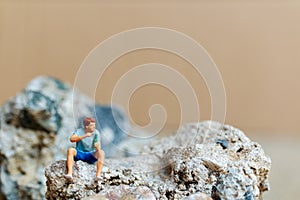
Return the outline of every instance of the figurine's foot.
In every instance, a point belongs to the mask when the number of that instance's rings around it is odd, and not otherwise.
[[[71,181],[73,178],[74,177],[70,174],[66,174],[64,177],[68,180]]]
[[[95,179],[95,181],[101,181],[102,179],[102,177],[100,176],[96,176]]]

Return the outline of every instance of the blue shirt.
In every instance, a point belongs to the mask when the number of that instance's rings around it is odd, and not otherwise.
[[[92,152],[96,150],[94,146],[95,143],[99,142],[99,132],[96,128],[95,130],[91,136],[89,137],[87,137],[77,142],[76,143],[76,150],[77,150],[85,152]],[[84,128],[79,128],[73,133],[78,136],[83,136],[85,133]]]

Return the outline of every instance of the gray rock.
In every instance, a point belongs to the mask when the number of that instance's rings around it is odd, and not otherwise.
[[[0,196],[13,200],[22,199],[43,199],[45,194],[45,186],[44,167],[49,165],[53,161],[65,158],[67,149],[73,145],[68,141],[71,134],[80,125],[79,120],[86,116],[96,117],[99,131],[106,134],[102,136],[102,146],[106,152],[106,156],[123,155],[123,151],[116,151],[116,144],[123,141],[129,128],[129,124],[121,108],[114,106],[110,106],[95,104],[90,98],[73,88],[68,84],[60,81],[54,78],[41,76],[33,80],[18,94],[14,97],[8,100],[0,109],[0,173],[1,179],[0,183],[1,189]]]
[[[136,199],[143,200],[154,200],[156,199],[154,195],[151,190],[147,187],[146,186],[142,186],[134,187],[122,184],[118,186],[108,186],[101,190],[98,194],[83,198],[81,199],[84,200],[97,200],[101,199],[105,200],[106,199],[113,200],[117,199],[128,200],[132,200]]]
[[[202,193],[196,193],[194,194],[193,194],[187,197],[183,198],[183,200],[211,200],[213,199],[206,194]]]
[[[102,174],[103,180],[99,182],[94,181],[95,165],[89,165],[80,161],[75,164],[74,169],[74,177],[72,183],[67,183],[63,175],[66,173],[65,161],[59,161],[54,163],[45,169],[45,173],[47,180],[47,188],[46,199],[77,199],[97,195],[107,198],[108,193],[121,197],[116,188],[126,187],[128,191],[137,191],[137,188],[144,187],[149,188],[154,195],[156,199],[197,199],[202,193],[203,199],[243,199],[248,200],[255,199],[257,200],[262,199],[261,194],[265,191],[269,190],[268,175],[271,165],[271,160],[264,152],[260,145],[247,138],[242,131],[231,126],[210,121],[206,121],[201,123],[191,124],[181,127],[175,135],[169,137],[154,141],[149,145],[141,150],[140,156],[118,159],[106,159],[105,164],[105,169]],[[220,140],[228,141],[226,149],[215,142]],[[139,199],[136,192],[135,196],[131,196],[132,199]]]
[[[145,196],[151,196],[151,192],[147,192],[141,189],[146,184],[145,180],[154,179],[152,174],[143,173],[141,172],[147,171],[152,172],[156,169],[156,165],[160,161],[154,156],[148,156],[146,157],[143,156],[139,157],[114,159],[107,159],[102,173],[103,180],[99,181],[95,180],[96,169],[95,165],[88,164],[78,160],[73,167],[73,178],[71,182],[64,178],[66,171],[66,162],[63,160],[54,162],[54,163],[45,169],[45,175],[47,179],[46,183],[48,188],[46,195],[46,199],[80,199],[84,197],[91,196],[96,194],[106,196],[121,196],[127,194],[127,192],[137,193],[136,195],[146,192]],[[114,186],[123,186],[120,188],[128,188],[123,192],[119,192],[120,187],[112,187]],[[133,166],[136,171],[130,170]],[[143,160],[143,162],[139,161]]]

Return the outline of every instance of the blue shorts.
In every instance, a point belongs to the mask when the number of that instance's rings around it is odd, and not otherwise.
[[[86,162],[90,164],[94,164],[97,160],[97,157],[96,159],[92,152],[84,152],[77,150],[76,149],[77,153],[74,157],[74,161],[76,161],[80,160]]]

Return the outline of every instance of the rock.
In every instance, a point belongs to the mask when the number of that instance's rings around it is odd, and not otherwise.
[[[216,143],[221,145],[223,148],[224,149],[228,148],[228,140],[224,139],[226,140],[217,140],[217,142]]]
[[[183,198],[183,200],[211,200],[213,199],[206,194],[202,193],[196,193],[194,194],[193,194],[187,197]]]
[[[110,199],[114,200],[117,199],[128,200],[143,199],[152,200],[156,200],[155,196],[149,188],[145,186],[141,186],[135,187],[122,184],[118,186],[108,186],[101,190],[98,194],[83,198],[81,199],[84,200],[95,200],[104,199],[102,200]]]
[[[72,183],[67,183],[64,175],[66,172],[65,161],[56,161],[45,169],[45,173],[47,180],[47,186],[46,199],[72,199],[101,197],[110,199],[124,197],[125,193],[129,195],[128,199],[138,199],[137,195],[141,195],[142,191],[149,191],[149,200],[152,192],[156,199],[231,199],[260,200],[263,192],[269,190],[268,175],[271,165],[271,160],[264,152],[260,145],[247,138],[242,131],[231,126],[227,125],[223,125],[217,122],[207,121],[199,123],[188,124],[180,128],[175,135],[154,141],[149,145],[143,148],[139,156],[119,159],[105,159],[105,168],[102,174],[103,180],[99,182],[94,182],[95,170],[95,166],[79,161],[74,165],[74,177]],[[215,141],[228,141],[225,148]],[[126,188],[124,193],[118,191],[123,188]],[[142,186],[145,189],[139,190]]]
[[[67,180],[66,180],[64,176],[66,172],[66,162],[63,160],[54,162],[54,163],[45,169],[46,182],[48,189],[46,193],[46,199],[80,199],[84,197],[91,196],[96,194],[105,196],[114,199],[118,199],[117,197],[126,195],[130,192],[133,196],[136,193],[151,197],[153,195],[151,191],[145,187],[141,187],[145,185],[144,180],[152,179],[150,174],[144,174],[140,172],[152,172],[159,166],[155,165],[160,162],[156,156],[147,156],[147,157],[141,156],[142,157],[122,158],[117,160],[113,159],[107,159],[102,173],[103,180],[99,181],[99,182],[95,180],[96,169],[95,165],[88,164],[78,160],[73,167],[73,178],[71,183]],[[137,171],[131,171],[132,166]],[[117,189],[124,189],[124,191],[120,191]],[[140,162],[140,160],[144,160],[144,162]]]
[[[34,79],[19,93],[14,97],[8,100],[0,109],[0,161],[1,189],[0,196],[13,200],[22,199],[43,199],[45,195],[45,185],[44,168],[54,161],[65,158],[67,149],[73,145],[69,141],[70,134],[78,127],[82,124],[78,122],[84,117],[89,116],[97,118],[97,128],[106,136],[101,135],[102,139],[102,147],[107,152],[106,156],[122,155],[126,153],[116,150],[116,145],[124,140],[126,136],[126,131],[130,128],[124,113],[121,108],[114,106],[109,106],[96,104],[88,97],[69,85],[54,78],[41,76]]]

